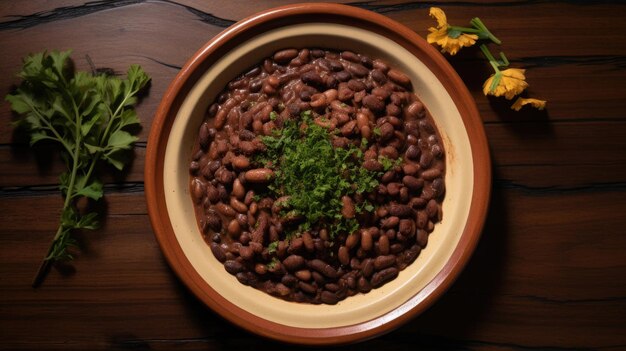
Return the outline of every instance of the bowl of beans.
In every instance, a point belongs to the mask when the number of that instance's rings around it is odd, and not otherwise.
[[[272,9],[240,21],[212,39],[188,61],[166,91],[151,128],[146,155],[145,184],[150,219],[163,254],[182,282],[207,306],[231,322],[251,332],[285,342],[313,345],[350,343],[365,340],[393,330],[428,308],[448,289],[468,261],[478,241],[487,211],[491,178],[488,148],[481,120],[470,94],[444,57],[411,30],[379,14],[347,6],[332,4],[299,4]]]

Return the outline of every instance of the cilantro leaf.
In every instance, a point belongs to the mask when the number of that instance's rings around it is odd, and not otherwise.
[[[151,79],[138,65],[131,65],[125,79],[109,76],[74,71],[70,61],[71,51],[39,52],[24,58],[22,68],[18,75],[23,81],[15,92],[5,97],[14,112],[20,117],[15,124],[29,132],[31,145],[46,140],[58,143],[62,146],[61,158],[66,162],[67,171],[61,174],[59,188],[65,199],[61,215],[60,224],[44,263],[33,283],[34,287],[41,282],[46,265],[54,261],[73,258],[66,249],[76,244],[71,235],[71,229],[96,229],[98,225],[96,212],[80,213],[76,209],[76,201],[82,197],[98,200],[103,197],[103,185],[94,172],[103,159],[119,170],[123,169],[128,160],[122,151],[129,151],[137,138],[126,127],[139,124],[139,120],[132,108],[137,102],[137,95]]]

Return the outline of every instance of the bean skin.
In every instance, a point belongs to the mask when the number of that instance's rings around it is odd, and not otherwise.
[[[374,268],[377,272],[386,268],[394,265],[396,261],[396,256],[394,255],[380,255],[375,258],[374,263]]]
[[[400,221],[399,217],[395,216],[392,216],[385,219],[381,222],[381,228],[385,229],[389,229],[394,228],[398,225]]]
[[[378,247],[381,255],[385,255],[389,254],[390,245],[389,238],[387,235],[381,235],[378,241]]]
[[[393,267],[391,267],[383,270],[374,274],[372,277],[371,282],[372,287],[376,288],[381,286],[386,283],[396,278],[397,277],[399,272],[397,268]]]
[[[356,129],[356,122],[355,120],[351,120],[344,125],[342,127],[340,131],[341,131],[342,135],[346,136],[347,137],[353,135]]]
[[[250,170],[245,173],[245,180],[251,183],[266,183],[272,180],[274,176],[274,171],[270,169],[266,168],[260,168],[256,169]]]
[[[392,138],[394,134],[394,128],[392,124],[390,123],[384,122],[380,127],[380,138],[383,142]]]
[[[338,258],[341,264],[346,266],[349,265],[350,261],[350,257],[348,248],[345,246],[341,246],[338,251]]]
[[[243,266],[240,262],[233,260],[226,260],[228,261],[224,262],[224,266],[227,272],[234,275],[243,271],[244,267]]]
[[[339,299],[336,294],[329,291],[323,291],[320,296],[322,302],[331,305],[333,305],[338,303]]]
[[[374,270],[374,261],[371,259],[369,258],[363,261],[361,272],[364,277],[368,278],[373,274]]]
[[[437,203],[434,199],[430,199],[432,200],[429,200],[426,206],[426,213],[430,219],[438,219],[439,207]]]
[[[355,63],[359,63],[361,62],[360,57],[356,54],[350,51],[343,51],[341,54],[341,58],[343,58],[345,60]]]
[[[304,281],[300,281],[298,284],[299,289],[309,294],[314,294],[317,292],[317,288],[313,285],[305,282]]]
[[[417,217],[416,224],[418,228],[422,229],[426,228],[426,227],[428,220],[428,216],[425,211],[418,211],[417,213]]]
[[[431,184],[431,188],[433,189],[433,196],[438,197],[442,196],[445,190],[444,184],[442,178],[435,178]]]
[[[371,159],[366,161],[365,161],[362,166],[366,169],[370,171],[374,171],[378,172],[382,170],[383,170],[383,165],[379,162],[377,160]]]
[[[308,264],[308,267],[320,273],[329,278],[336,278],[337,276],[337,271],[332,266],[325,262],[319,259],[314,259],[309,261],[308,260],[307,266]]]
[[[218,212],[223,215],[229,217],[234,217],[237,213],[232,207],[228,205],[221,202],[218,203],[214,205],[214,207],[217,211]]]
[[[414,145],[410,145],[407,149],[405,153],[405,157],[410,160],[418,160],[420,156],[421,152],[418,146]]]
[[[426,151],[422,153],[420,158],[419,161],[420,166],[424,169],[428,168],[430,165],[433,159],[432,154],[428,151]]]
[[[244,198],[246,194],[245,188],[244,187],[239,179],[235,179],[233,183],[233,185],[232,194],[239,200],[244,200]]]
[[[302,267],[304,265],[305,261],[303,257],[298,255],[290,255],[283,260],[283,264],[288,271],[295,271]]]
[[[205,194],[206,190],[206,186],[199,179],[195,178],[192,181],[192,190],[193,196],[196,202],[196,203],[200,203],[202,200]]]
[[[356,213],[354,202],[351,197],[343,195],[341,199],[342,203],[342,208],[341,212],[344,218],[350,219],[355,217]]]
[[[348,249],[351,249],[357,246],[360,242],[362,233],[361,231],[358,231],[351,234],[347,237],[345,245],[346,245]]]
[[[401,72],[394,69],[392,69],[387,72],[387,77],[392,81],[404,87],[409,88],[410,88],[411,84],[410,78],[408,76]]]
[[[370,231],[363,231],[361,234],[361,248],[365,251],[370,251],[373,247],[373,240]]]
[[[311,272],[307,269],[301,269],[303,270],[299,270],[294,273],[295,276],[302,281],[307,281],[311,279]]]
[[[416,239],[419,246],[423,248],[426,247],[428,239],[428,234],[425,230],[421,230],[421,229],[417,231],[417,239]]]
[[[413,225],[413,221],[409,219],[402,219],[401,221],[400,219],[398,232],[405,236],[412,236],[410,235],[414,233]]]
[[[248,209],[248,205],[247,207],[243,202],[239,201],[236,197],[231,197],[230,202],[230,207],[234,208],[233,209],[241,214],[243,214],[247,213]]]
[[[241,246],[239,250],[240,257],[241,257],[245,260],[249,261],[253,259],[254,255],[254,253],[253,249],[249,246]]]
[[[386,83],[387,81],[387,77],[384,72],[378,69],[373,69],[370,74],[373,80],[379,84],[382,85]]]
[[[393,203],[389,206],[389,212],[392,216],[405,217],[409,217],[413,216],[415,212],[414,211],[410,206],[401,204]]]
[[[364,293],[370,292],[372,288],[370,283],[366,278],[362,277],[360,277],[357,282],[357,288],[359,292]]]
[[[369,74],[369,70],[367,68],[360,64],[356,63],[350,63],[352,64],[348,64],[347,70],[355,76],[358,77],[364,77],[368,75]]]
[[[219,262],[223,263],[226,261],[226,257],[225,253],[223,249],[219,244],[215,243],[211,243],[210,246],[212,252],[214,256]]]
[[[402,178],[402,183],[412,191],[416,191],[422,188],[424,184],[424,183],[423,179],[417,178],[413,176],[407,175]]]
[[[379,112],[384,110],[385,106],[384,102],[377,97],[373,95],[368,95],[364,97],[362,101],[363,105],[372,110],[372,111]]]
[[[425,180],[429,180],[431,181],[441,176],[441,172],[440,170],[435,168],[431,168],[431,169],[426,170],[421,173],[421,177],[425,179]]]
[[[206,214],[205,221],[208,227],[209,228],[216,232],[220,232],[222,228],[222,222],[218,214],[211,210]]]
[[[227,230],[230,236],[234,238],[237,238],[241,232],[241,226],[237,220],[235,219],[234,219],[230,221],[228,225]]]
[[[309,252],[313,252],[315,248],[313,239],[310,233],[308,232],[304,232],[302,235],[303,242],[305,249]]]
[[[287,63],[293,59],[297,56],[298,56],[298,50],[296,49],[286,49],[277,52],[274,54],[273,59],[278,63],[284,64]]]

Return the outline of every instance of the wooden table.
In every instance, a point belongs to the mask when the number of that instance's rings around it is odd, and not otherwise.
[[[445,10],[451,23],[463,24],[478,15],[503,42],[502,49],[515,67],[526,67],[531,96],[548,99],[548,110],[512,112],[503,100],[483,97],[480,86],[491,70],[477,50],[466,50],[449,59],[473,94],[483,118],[493,158],[493,190],[491,208],[479,247],[458,281],[432,308],[399,330],[364,344],[345,349],[498,349],[509,350],[582,348],[604,350],[626,349],[626,38],[626,3],[617,1],[579,2],[508,1],[432,1],[428,2],[376,1],[351,4],[390,16],[424,36],[434,21],[428,17],[428,6],[436,4]],[[0,1],[0,95],[5,96],[19,80],[15,76],[25,55],[45,49],[71,49],[78,70],[89,70],[87,55],[97,67],[123,72],[131,63],[140,63],[153,78],[149,94],[137,110],[143,125],[133,164],[125,174],[107,177],[104,228],[78,236],[83,249],[71,266],[52,271],[42,287],[33,290],[29,284],[56,229],[62,201],[56,186],[63,163],[48,150],[33,148],[10,125],[14,117],[4,101],[0,109],[0,349],[151,349],[268,350],[292,348],[263,340],[228,323],[202,305],[175,277],[160,252],[148,219],[143,188],[143,168],[147,137],[155,110],[167,86],[190,55],[220,31],[247,15],[289,1],[157,1],[126,0],[110,1]]]

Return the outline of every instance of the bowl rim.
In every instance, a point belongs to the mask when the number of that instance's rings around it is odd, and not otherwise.
[[[469,91],[453,68],[441,54],[417,34],[405,26],[385,16],[369,11],[346,5],[322,3],[309,3],[288,5],[270,9],[245,18],[215,36],[190,58],[168,87],[155,114],[148,139],[144,172],[145,190],[148,212],[155,236],[166,259],[176,274],[195,295],[214,311],[231,322],[249,331],[262,336],[290,343],[314,345],[344,344],[372,338],[397,328],[428,308],[451,286],[469,260],[479,240],[487,212],[491,188],[491,164],[485,131],[475,103]],[[186,258],[176,239],[165,202],[162,163],[170,130],[185,95],[201,76],[205,69],[236,45],[265,31],[288,24],[308,22],[322,22],[346,24],[373,31],[394,41],[412,53],[421,53],[420,58],[431,69],[451,95],[459,111],[469,138],[474,166],[474,179],[470,210],[462,235],[452,255],[441,271],[417,294],[396,309],[371,320],[348,326],[328,328],[304,328],[282,325],[252,314],[236,306],[215,292],[200,276]]]

